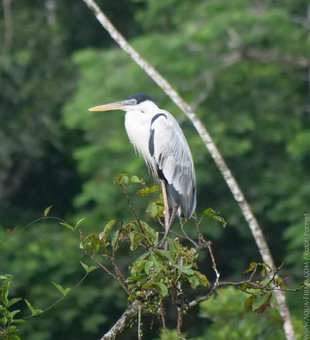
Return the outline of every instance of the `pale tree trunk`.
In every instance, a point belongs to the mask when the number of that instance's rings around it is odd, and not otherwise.
[[[124,37],[120,34],[106,16],[102,12],[93,0],[83,0],[92,11],[98,20],[111,36],[119,45],[152,79],[175,103],[188,117],[196,129],[217,166],[239,206],[247,222],[258,247],[260,253],[264,262],[270,266],[274,272],[275,266],[270,251],[262,231],[254,215],[239,186],[219,151],[213,141],[210,135],[203,124],[191,108],[159,73],[131,47]],[[294,331],[289,311],[286,302],[284,292],[277,290],[275,294],[283,322],[284,331],[287,340],[295,340]]]
[[[3,7],[4,23],[4,42],[2,48],[3,46],[3,54],[9,54],[12,43],[13,33],[12,8],[11,10],[12,0],[3,0],[2,3]]]

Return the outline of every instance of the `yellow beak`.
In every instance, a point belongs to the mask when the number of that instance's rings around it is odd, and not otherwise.
[[[132,99],[128,100],[120,101],[102,105],[97,106],[87,109],[90,111],[104,111],[117,110],[121,110],[125,111],[132,107],[132,106],[136,105],[136,101],[135,99]]]

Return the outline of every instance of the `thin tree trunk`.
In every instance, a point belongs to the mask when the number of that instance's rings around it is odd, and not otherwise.
[[[195,127],[225,180],[240,208],[247,222],[261,254],[263,261],[275,271],[275,266],[268,246],[262,231],[255,217],[238,184],[232,174],[226,163],[203,124],[191,108],[159,73],[131,47],[124,37],[120,34],[106,16],[102,12],[93,0],[83,0],[92,11],[98,20],[111,36],[125,52],[129,54],[134,61],[149,75],[187,116]],[[282,318],[285,335],[287,340],[295,340],[294,331],[289,312],[286,302],[284,293],[281,291],[275,291],[275,295],[277,300]]]

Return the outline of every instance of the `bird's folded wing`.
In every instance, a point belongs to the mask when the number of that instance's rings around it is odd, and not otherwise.
[[[173,188],[180,197],[178,203],[181,207],[181,209],[185,217],[191,216],[195,207],[195,192],[196,182],[193,162],[189,146],[181,129],[174,117],[167,112],[163,112],[155,116],[152,121],[151,128],[151,132],[149,144],[149,150],[155,161],[159,177],[163,176],[169,186],[170,184],[170,195]]]

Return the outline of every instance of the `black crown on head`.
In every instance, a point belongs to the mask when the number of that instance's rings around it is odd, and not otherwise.
[[[153,98],[150,96],[144,93],[139,93],[132,95],[127,98],[126,100],[135,99],[137,103],[137,104],[141,104],[140,103],[148,100],[154,102]]]

